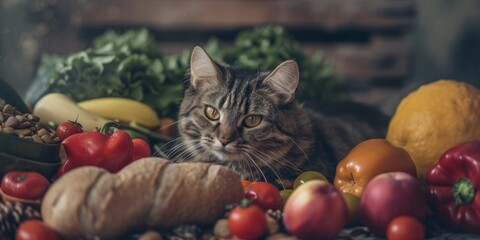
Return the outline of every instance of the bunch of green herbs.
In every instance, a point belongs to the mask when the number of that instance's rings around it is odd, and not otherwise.
[[[34,103],[42,96],[49,92],[60,92],[65,94],[75,101],[81,101],[101,97],[124,97],[134,99],[146,103],[156,110],[159,116],[176,118],[179,104],[182,99],[186,74],[189,68],[190,50],[186,50],[178,54],[163,56],[158,50],[153,34],[144,28],[121,33],[113,31],[109,31],[94,39],[92,47],[76,53],[64,58],[56,56],[44,56],[36,77],[25,97],[28,102]],[[288,34],[284,28],[277,26],[266,26],[240,32],[231,48],[223,47],[221,41],[215,38],[211,38],[204,47],[214,60],[236,66],[267,71],[272,70],[279,64],[288,59],[293,59],[298,62],[301,72],[301,79],[296,97],[302,100],[319,100],[336,101],[346,99],[346,94],[339,80],[334,73],[332,68],[320,51],[312,56],[306,56],[298,43]]]
[[[317,51],[311,56],[305,55],[299,43],[281,26],[264,26],[245,31],[240,33],[235,41],[234,46],[228,57],[234,59],[233,65],[266,71],[272,70],[282,62],[289,59],[295,60],[299,66],[301,79],[296,94],[296,98],[300,100],[339,101],[347,99],[347,94],[341,82],[334,72],[332,66],[327,60],[321,51]]]

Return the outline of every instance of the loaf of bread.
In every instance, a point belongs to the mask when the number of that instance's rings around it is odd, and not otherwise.
[[[174,164],[164,159],[151,157],[138,160],[129,165],[116,174],[112,174],[100,168],[94,167],[82,167],[71,171],[60,178],[50,188],[43,199],[41,210],[44,222],[67,239],[90,238],[98,237],[102,239],[109,239],[116,238],[127,232],[143,228],[163,229],[183,224],[210,225],[222,215],[226,205],[240,201],[243,196],[243,189],[238,176],[226,167],[203,163],[186,163]]]

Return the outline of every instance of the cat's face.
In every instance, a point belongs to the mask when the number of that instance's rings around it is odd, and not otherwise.
[[[212,162],[228,166],[243,175],[253,175],[260,168],[275,166],[275,161],[280,161],[293,144],[289,136],[289,128],[294,128],[294,120],[288,114],[288,109],[292,102],[298,81],[298,68],[295,62],[289,61],[282,64],[271,73],[251,71],[222,66],[213,62],[201,48],[196,48],[192,54],[190,87],[186,92],[181,107],[179,117],[179,129],[183,142],[185,152],[178,157],[197,161]]]

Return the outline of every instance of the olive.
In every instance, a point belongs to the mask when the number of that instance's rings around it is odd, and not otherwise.
[[[312,180],[322,180],[328,182],[327,178],[321,173],[320,172],[312,171],[306,171],[301,174],[295,179],[293,188],[295,189],[306,182]]]
[[[352,194],[343,192],[341,194],[347,206],[348,212],[348,220],[347,224],[350,226],[354,226],[360,222],[360,198]]]
[[[280,195],[282,199],[282,210],[283,208],[283,207],[292,193],[293,193],[293,189],[285,189],[280,191]]]

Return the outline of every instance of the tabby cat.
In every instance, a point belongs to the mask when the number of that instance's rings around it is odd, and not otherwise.
[[[291,179],[304,170],[316,170],[325,174],[332,180],[337,162],[353,147],[362,140],[377,137],[384,137],[387,124],[386,117],[374,109],[358,104],[327,104],[307,106],[299,103],[295,100],[295,91],[299,82],[299,69],[295,61],[286,61],[270,72],[253,71],[219,64],[213,61],[201,47],[194,47],[191,58],[190,83],[180,107],[178,126],[181,143],[175,146],[168,156],[175,161],[185,161],[208,162],[226,166],[238,173],[243,179],[258,180]]]

